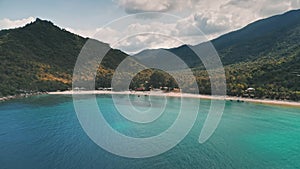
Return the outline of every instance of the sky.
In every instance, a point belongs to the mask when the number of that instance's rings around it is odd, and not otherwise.
[[[195,45],[207,40],[210,40],[224,34],[241,28],[254,21],[271,16],[283,13],[287,11],[300,8],[300,0],[88,0],[70,0],[66,1],[58,0],[0,0],[0,29],[6,29],[19,27],[31,22],[38,18],[51,21],[56,25],[67,30],[85,37],[91,37],[110,44],[113,48],[117,48],[131,54],[138,52],[144,49],[166,48],[170,48],[186,44]]]

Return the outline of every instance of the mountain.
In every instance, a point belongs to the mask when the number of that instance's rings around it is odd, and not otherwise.
[[[224,35],[211,41],[219,55],[224,66],[226,73],[228,94],[240,96],[245,94],[245,90],[249,87],[256,87],[256,97],[267,97],[273,99],[288,99],[299,100],[300,96],[300,20],[300,10],[294,10],[286,13],[257,21],[248,25],[241,29]],[[135,57],[141,57],[154,56],[159,58],[159,54],[163,50],[173,53],[186,62],[194,71],[198,78],[198,83],[202,85],[201,93],[209,94],[211,92],[206,88],[210,88],[209,79],[200,60],[191,49],[195,50],[200,49],[207,44],[206,42],[195,46],[185,45],[176,48],[166,49],[155,49],[143,51],[135,55]]]
[[[161,52],[162,53],[172,55],[178,56],[181,59],[189,66],[187,67],[196,67],[201,64],[201,61],[200,61],[198,56],[189,48],[193,47],[189,45],[183,45],[177,48],[167,49],[147,49],[140,52],[132,56],[134,58],[141,58],[150,57],[153,59],[159,60]]]
[[[239,30],[224,35],[212,41],[224,65],[226,76],[228,95],[260,98],[300,100],[300,10],[294,10],[281,15],[278,15],[255,22]],[[48,91],[65,90],[71,87],[72,74],[77,57],[82,47],[88,39],[78,36],[56,26],[51,22],[38,19],[36,21],[21,28],[0,31],[0,96],[12,95],[28,91]],[[129,59],[133,58],[154,56],[158,59],[167,52],[177,55],[191,67],[196,78],[199,88],[200,94],[210,94],[211,83],[206,71],[197,56],[188,48],[199,49],[203,48],[208,43],[203,43],[193,46],[185,45],[171,49],[145,50]],[[128,55],[119,50],[111,49],[110,50],[97,70],[96,87],[110,87],[114,70]],[[175,87],[177,85],[171,77],[155,70],[149,69],[138,74],[132,81],[129,87],[134,88],[149,86],[154,85],[145,82],[154,82],[158,85]],[[179,69],[175,71],[189,84],[190,77],[183,74]],[[255,88],[255,92],[248,92],[246,88]],[[100,46],[104,46],[109,47],[108,44],[99,42]],[[124,77],[131,77],[131,74],[122,73]],[[122,81],[117,82],[122,85]],[[133,67],[138,65],[130,65]],[[187,88],[190,86],[183,86]]]
[[[256,88],[256,96],[263,97],[268,97],[274,99],[286,99],[299,100],[300,98],[300,43],[300,10],[294,10],[281,15],[279,15],[264,19],[253,23],[240,30],[224,35],[212,41],[221,58],[227,72],[228,93],[232,95],[241,95],[243,90],[248,87],[252,87]]]
[[[220,54],[224,65],[240,62],[254,60],[271,52],[275,52],[284,53],[287,46],[291,51],[299,47],[299,40],[300,14],[300,10],[294,10],[286,13],[261,20],[248,25],[242,29],[222,36],[212,41],[212,42],[216,49]]]
[[[267,55],[270,51],[275,52],[283,53],[286,48],[292,49],[298,48],[299,36],[300,14],[300,10],[294,10],[283,14],[260,20],[250,24],[243,28],[239,30],[223,35],[218,38],[212,40],[211,43],[215,48],[221,58],[223,65],[228,65],[241,62],[248,61],[252,61],[262,56]],[[135,55],[136,57],[141,56],[149,56],[153,55],[157,57],[157,53],[162,50],[166,50],[176,55],[187,63],[191,67],[197,67],[202,63],[191,49],[195,49],[200,48],[206,44],[206,42],[199,44],[194,46],[190,45],[183,45],[179,47],[168,49],[148,49],[141,52]]]
[[[78,36],[56,26],[49,21],[38,19],[35,21],[21,28],[0,31],[0,82],[0,96],[12,95],[17,93],[21,93],[25,91],[48,91],[65,90],[71,87],[72,74],[77,58],[82,47],[88,39]],[[104,82],[110,85],[110,75],[108,73],[115,69],[123,59],[128,55],[119,50],[111,49],[104,58],[98,73],[103,76],[101,79],[103,84]],[[100,44],[108,47],[108,44],[102,43]]]

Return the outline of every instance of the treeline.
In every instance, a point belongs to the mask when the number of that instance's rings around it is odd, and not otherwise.
[[[155,69],[146,69],[146,70],[139,72],[131,81],[129,88],[132,90],[143,89],[147,91],[153,89],[167,88],[167,90],[173,90],[174,88],[178,88],[178,85],[175,79],[169,74],[163,71]]]
[[[73,70],[78,56],[87,39],[66,31],[56,26],[51,22],[38,19],[37,20],[21,28],[0,31],[0,97],[24,93],[29,93],[43,91],[49,91],[66,90],[71,88]],[[110,80],[111,74],[105,72],[115,68],[128,55],[118,50],[111,49],[104,58],[102,63],[103,71],[99,79],[104,79],[97,82],[105,86],[110,86]],[[107,45],[109,44],[100,43],[100,45]]]
[[[4,96],[30,92],[66,90],[71,89],[72,85],[72,77],[73,71],[78,54],[85,43],[87,39],[78,36],[61,29],[47,21],[43,21],[38,19],[38,20],[22,28],[0,31],[0,97]],[[227,94],[233,96],[290,100],[300,101],[300,53],[299,40],[300,25],[293,25],[293,29],[282,30],[281,32],[258,39],[253,42],[245,41],[246,44],[225,48],[220,53],[221,60],[226,62],[225,68],[226,76]],[[200,64],[197,66],[193,64],[193,77],[180,70],[172,72],[177,78],[178,84],[171,75],[159,70],[151,69],[147,69],[135,75],[124,72],[123,78],[132,79],[129,88],[134,90],[140,88],[148,89],[153,88],[167,87],[170,90],[179,87],[184,91],[193,92],[198,90],[200,94],[211,94],[211,84],[207,73]],[[111,49],[105,57],[98,69],[95,81],[96,89],[102,87],[106,88],[111,87],[112,79],[116,68],[128,55],[119,50]],[[140,67],[144,67],[133,60],[129,65],[131,68]],[[192,86],[194,77],[198,85],[197,90]],[[247,91],[248,87],[256,90],[249,94]],[[265,47],[262,43],[274,44],[271,46]],[[82,77],[86,80],[92,80],[91,77]],[[184,50],[181,54],[186,56],[187,52]],[[239,46],[244,46],[243,51]],[[190,65],[194,59],[190,59]],[[123,85],[121,80],[118,84]],[[252,50],[259,47],[259,50]],[[276,42],[272,37],[276,37]],[[179,49],[176,53],[180,53]]]
[[[227,66],[225,66],[227,94],[231,96],[260,98],[300,101],[300,52],[287,57],[276,58],[272,57],[263,57],[251,62],[244,62]],[[148,70],[148,71],[139,73],[132,81],[130,88],[135,89],[141,87],[145,87],[150,86],[154,88],[165,87],[173,88],[178,87],[178,85],[175,80],[168,74],[159,70]],[[194,69],[194,73],[198,86],[199,94],[211,94],[211,84],[207,72],[204,70]],[[182,74],[181,80],[184,80],[184,84],[188,85],[192,83],[191,78],[186,76],[181,72],[177,72],[178,76]],[[246,90],[249,88],[253,88],[255,90],[250,93]],[[188,87],[187,85],[182,87]]]

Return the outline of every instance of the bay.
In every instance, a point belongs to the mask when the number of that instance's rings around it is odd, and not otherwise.
[[[202,145],[197,141],[204,121],[208,112],[210,104],[209,100],[188,99],[191,103],[200,101],[200,109],[195,124],[185,139],[172,149],[158,156],[142,159],[133,159],[117,156],[102,149],[93,142],[82,129],[76,115],[71,96],[65,95],[42,95],[21,99],[17,99],[0,103],[0,169],[37,168],[51,169],[53,168],[62,169],[70,168],[75,169],[79,168],[92,169],[96,168],[107,169],[149,169],[210,168],[256,168],[260,169],[271,168],[300,168],[300,109],[296,108],[247,103],[227,102],[220,124],[211,138]],[[180,103],[180,98],[167,98],[166,112],[161,117],[148,125],[132,123],[121,116],[115,107],[111,95],[97,95],[97,101],[106,119],[115,130],[129,136],[136,137],[147,137],[157,135],[170,127],[177,116]],[[164,101],[157,97],[156,102]],[[135,99],[144,99],[131,96]]]

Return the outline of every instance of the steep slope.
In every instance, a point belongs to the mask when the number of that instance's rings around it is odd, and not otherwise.
[[[253,87],[256,89],[254,95],[250,93],[252,97],[262,98],[281,99],[300,100],[300,10],[287,12],[287,13],[262,20],[251,24],[242,29],[222,36],[212,41],[218,52],[225,67],[227,82],[227,91],[229,95],[240,96],[246,96],[250,94],[245,91],[249,87]],[[87,40],[77,35],[70,33],[65,30],[59,28],[48,21],[43,21],[38,19],[34,22],[29,24],[22,28],[0,31],[0,96],[11,95],[28,91],[42,91],[65,90],[71,86],[72,73],[78,55],[82,47]],[[183,59],[189,66],[193,68],[194,74],[199,85],[199,91],[203,94],[210,94],[210,83],[207,73],[198,58],[189,48],[201,48],[204,44],[200,44],[195,46],[184,45],[180,47],[167,50]],[[127,55],[119,50],[111,49],[99,67],[96,82],[96,86],[101,87],[109,87],[114,70]],[[154,70],[147,70],[135,76],[130,87],[135,88],[145,85],[144,83],[150,80]],[[159,59],[162,48],[157,50],[147,50],[135,55],[141,57],[145,57],[154,55]],[[108,44],[100,43],[103,46]],[[167,81],[164,85],[168,85]]]
[[[260,20],[250,24],[243,28],[239,30],[223,35],[218,38],[211,41],[214,46],[219,54],[221,58],[223,65],[228,65],[248,61],[252,61],[260,57],[268,55],[270,52],[273,53],[279,52],[283,57],[285,52],[293,50],[297,50],[300,38],[299,34],[300,20],[300,10],[294,10],[283,14]],[[173,53],[179,57],[187,63],[191,67],[198,67],[202,65],[201,62],[195,54],[190,48],[200,48],[206,43],[202,43],[194,46],[184,45],[176,48],[166,49],[159,49],[145,50],[135,55],[138,56],[156,55],[161,50],[166,50]]]
[[[300,10],[293,10],[295,11],[290,11],[284,14],[275,16],[258,21],[251,24],[242,29],[222,36],[212,41],[213,44],[220,55],[224,65],[247,61],[252,61],[262,56],[266,56],[270,53],[281,53],[284,57],[284,52],[288,50],[294,50],[299,47],[300,34],[299,30],[300,24]]]
[[[299,63],[300,51],[300,10],[294,10],[286,13],[268,18],[252,23],[241,29],[224,35],[211,41],[219,54],[222,62],[225,67],[227,80],[228,94],[240,96],[245,94],[245,90],[249,87],[253,87],[257,88],[255,97],[265,97],[279,99],[285,99],[300,100],[300,67]],[[197,49],[203,47],[205,43],[193,46],[184,45],[177,48],[167,49],[166,50],[175,54],[183,60],[192,68],[197,76],[198,82],[200,85],[200,93],[210,94],[210,83],[203,66],[201,62],[192,50],[188,48]],[[158,52],[164,49],[141,51],[137,56],[144,57],[154,55],[159,59]]]
[[[168,51],[166,52],[170,54],[170,56],[173,55],[177,56],[181,59],[190,67],[196,67],[200,65],[201,63],[198,56],[190,49],[192,46],[187,45],[183,45],[177,48],[167,49],[147,49],[140,52],[132,56],[135,58],[137,58],[150,57],[159,61],[160,53],[167,53],[162,50]]]
[[[87,39],[71,33],[54,25],[53,23],[39,19],[21,28],[0,31],[0,82],[0,96],[15,94],[15,93],[27,91],[41,91],[64,90],[70,87],[71,85],[72,74],[77,57],[81,49],[87,40]],[[99,69],[99,75],[112,71],[127,55],[124,53],[118,50],[111,49],[103,61]],[[104,77],[104,81],[109,81],[109,77]]]

